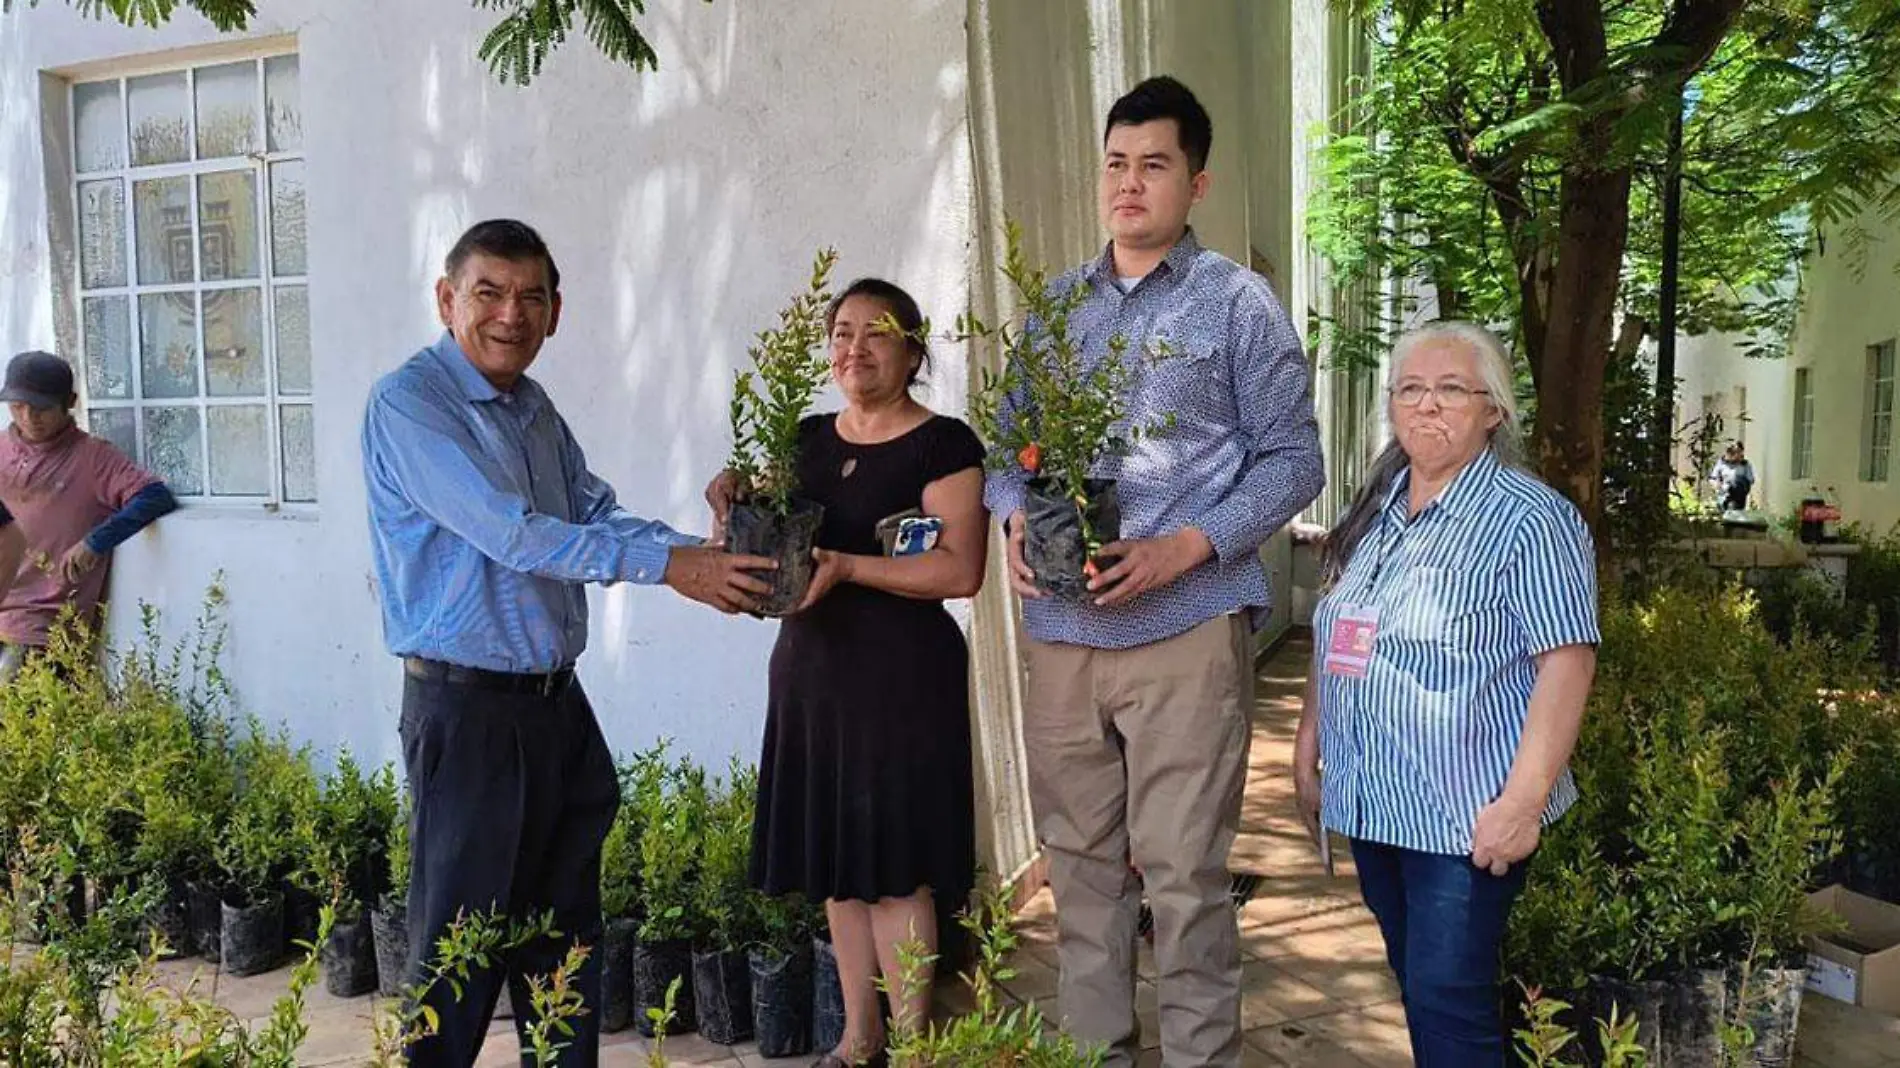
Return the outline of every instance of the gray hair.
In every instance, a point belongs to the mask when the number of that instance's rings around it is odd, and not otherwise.
[[[1406,360],[1418,349],[1429,344],[1451,342],[1461,345],[1474,356],[1480,380],[1493,409],[1500,415],[1500,423],[1489,432],[1489,448],[1502,463],[1523,466],[1523,451],[1516,398],[1513,360],[1509,350],[1493,331],[1475,323],[1445,320],[1419,327],[1400,335],[1393,347],[1387,379],[1388,393],[1402,375]],[[1321,557],[1322,576],[1328,586],[1338,579],[1371,525],[1398,475],[1408,467],[1409,459],[1395,435],[1389,440],[1368,469],[1348,509],[1324,539]]]

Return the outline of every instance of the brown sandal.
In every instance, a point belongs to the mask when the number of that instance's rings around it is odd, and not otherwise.
[[[845,1060],[833,1052],[827,1052],[813,1062],[810,1068],[887,1068],[888,1056],[885,1050],[880,1049],[869,1057],[855,1062]]]

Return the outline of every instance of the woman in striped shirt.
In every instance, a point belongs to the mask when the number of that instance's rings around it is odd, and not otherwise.
[[[1491,332],[1467,323],[1437,323],[1407,334],[1394,347],[1388,391],[1394,438],[1375,463],[1348,512],[1327,538],[1322,563],[1329,589],[1315,613],[1316,649],[1296,744],[1295,776],[1300,812],[1315,836],[1337,831],[1350,839],[1364,898],[1380,925],[1404,1001],[1416,1062],[1424,1068],[1502,1066],[1507,1048],[1498,1011],[1499,951],[1505,924],[1544,824],[1561,816],[1577,796],[1567,765],[1594,673],[1598,628],[1594,555],[1589,534],[1574,506],[1521,467],[1510,355]]]

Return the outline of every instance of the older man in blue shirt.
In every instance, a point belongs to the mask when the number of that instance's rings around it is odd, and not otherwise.
[[[1153,909],[1163,1062],[1171,1067],[1240,1064],[1240,959],[1226,863],[1236,833],[1248,751],[1251,696],[1250,616],[1267,608],[1270,591],[1258,548],[1317,495],[1324,482],[1306,360],[1297,334],[1263,279],[1200,245],[1187,223],[1190,208],[1206,194],[1211,121],[1191,92],[1170,77],[1143,82],[1113,106],[1107,124],[1099,206],[1112,240],[1101,256],[1055,283],[1088,291],[1068,326],[1092,367],[1118,335],[1135,351],[1167,351],[1171,357],[1145,366],[1128,400],[1137,421],[1170,423],[1095,474],[1118,479],[1124,538],[1100,553],[1115,562],[1090,582],[1091,599],[1078,604],[1043,596],[1022,557],[1024,483],[1020,471],[998,472],[986,485],[986,504],[1008,522],[1011,583],[1025,599],[1028,681],[1024,728],[1037,828],[1049,857],[1058,918],[1059,1016],[1069,1034],[1108,1046],[1108,1064],[1130,1066],[1139,1047],[1134,1005],[1136,928],[1143,884]]]
[[[435,293],[446,333],[376,385],[369,399],[362,435],[372,539],[388,648],[404,662],[405,682],[400,733],[414,812],[409,918],[412,974],[420,976],[437,941],[461,913],[494,913],[512,921],[551,912],[561,937],[535,940],[455,988],[437,983],[424,997],[440,1026],[406,1051],[411,1064],[467,1066],[475,1062],[505,978],[520,1029],[532,1024],[527,978],[553,972],[572,943],[597,945],[601,931],[599,873],[602,845],[620,801],[616,768],[573,668],[588,635],[584,582],[660,584],[727,612],[748,609],[767,586],[747,572],[772,566],[771,560],[731,555],[620,508],[611,487],[588,469],[581,449],[544,390],[525,374],[560,319],[559,271],[541,236],[520,221],[494,220],[472,227],[451,250]],[[601,972],[595,955],[574,980],[590,1011],[576,1020],[563,1064],[597,1063]]]

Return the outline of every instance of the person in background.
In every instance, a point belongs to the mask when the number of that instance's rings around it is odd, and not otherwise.
[[[77,399],[72,368],[60,357],[40,350],[17,354],[8,364],[0,399],[7,403],[12,424],[0,441],[0,680],[11,679],[29,658],[44,650],[63,611],[71,610],[76,623],[95,634],[102,621],[101,605],[114,548],[178,506],[168,487],[109,442],[86,433],[72,418]]]
[[[1349,838],[1364,900],[1377,919],[1402,996],[1414,1057],[1419,1068],[1502,1068],[1508,1056],[1498,989],[1502,938],[1544,824],[1562,816],[1578,796],[1568,765],[1594,675],[1599,632],[1595,561],[1590,534],[1574,505],[1521,467],[1511,359],[1496,335],[1471,323],[1436,323],[1406,334],[1394,346],[1387,412],[1395,433],[1322,549],[1322,573],[1328,589],[1315,612],[1315,650],[1295,745],[1294,776],[1300,816],[1316,839],[1335,831]]]
[[[1746,458],[1743,444],[1739,440],[1730,444],[1714,467],[1711,476],[1711,482],[1717,489],[1720,507],[1724,512],[1745,510],[1755,481],[1755,475],[1751,464]]]

